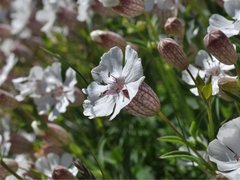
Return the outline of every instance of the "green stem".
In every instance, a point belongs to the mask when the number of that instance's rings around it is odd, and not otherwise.
[[[190,147],[193,151],[205,165],[208,168],[206,169],[201,168],[203,171],[208,173],[212,175],[215,175],[215,171],[209,163],[199,154],[197,150],[196,151],[192,144],[187,141],[184,137],[174,126],[164,114],[160,111],[159,111],[158,115],[159,115],[162,120],[163,120],[166,125],[167,125],[174,131],[176,135],[180,137],[188,147]]]
[[[213,119],[211,104],[205,97],[202,92],[198,85],[197,81],[195,79],[192,74],[189,70],[188,68],[187,71],[197,88],[200,96],[205,104],[206,110],[207,108],[208,120],[208,136],[210,140],[214,139],[215,131]]]

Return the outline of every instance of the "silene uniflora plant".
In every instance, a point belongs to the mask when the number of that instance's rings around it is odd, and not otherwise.
[[[19,179],[191,179],[240,179],[240,64],[239,60],[240,46],[240,0],[90,0],[0,0],[0,179],[14,180]]]

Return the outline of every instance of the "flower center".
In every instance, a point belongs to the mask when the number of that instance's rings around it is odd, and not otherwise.
[[[103,95],[112,95],[120,93],[124,87],[124,84],[125,82],[123,78],[116,78],[112,76],[113,78],[113,82],[110,84],[110,88],[106,91],[101,94]]]
[[[207,69],[206,75],[207,74],[209,76],[219,76],[221,74],[221,70],[219,66],[214,66],[214,67]]]
[[[55,98],[62,96],[63,92],[63,87],[57,87],[53,92]]]

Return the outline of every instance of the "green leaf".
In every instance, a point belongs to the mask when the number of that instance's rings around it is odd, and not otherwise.
[[[206,84],[204,87],[203,85],[202,92],[203,94],[206,99],[209,99],[212,95],[212,85],[213,84],[210,83]]]
[[[200,164],[199,158],[198,158],[194,156],[189,154],[189,153],[185,151],[181,151],[175,150],[177,151],[172,151],[165,154],[159,157],[162,159],[178,158],[182,158],[187,159],[191,161],[196,162],[198,164]]]
[[[176,136],[165,136],[158,138],[159,141],[166,142],[174,143],[182,145],[185,145],[185,143],[180,137]]]

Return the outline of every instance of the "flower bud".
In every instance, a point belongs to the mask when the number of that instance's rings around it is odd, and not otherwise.
[[[119,5],[112,8],[116,13],[122,16],[127,17],[132,17],[140,15],[144,12],[144,2],[141,0],[120,0],[120,4]]]
[[[223,77],[218,80],[219,92],[219,96],[225,100],[229,101],[233,101],[236,99],[233,97],[231,97],[231,95],[235,96],[240,97],[240,88],[238,82],[239,81],[235,78],[231,77]]]
[[[31,142],[26,139],[25,137],[20,134],[14,134],[12,135],[11,136],[10,141],[11,145],[10,150],[12,153],[19,154],[25,153],[29,152],[33,150],[33,146]]]
[[[175,0],[160,0],[162,1],[158,1],[157,6],[157,11],[156,11],[161,28],[165,24],[167,19],[171,17],[176,17],[178,13],[178,2]]]
[[[184,70],[188,68],[189,64],[189,62],[181,46],[174,41],[173,39],[169,38],[165,38],[161,40],[160,41],[158,45],[158,49],[160,53],[167,62],[169,64],[170,64],[176,68],[180,70]]]
[[[5,91],[0,89],[0,107],[5,108],[3,107],[12,108],[16,108],[19,104],[19,102],[14,98],[16,97],[14,97],[9,93]]]
[[[104,47],[108,49],[113,48],[111,47],[117,46],[121,48],[121,49],[125,49],[127,43],[123,37],[116,33],[110,31],[94,30],[96,31],[92,31],[90,35],[93,41],[94,41],[100,44]]]
[[[12,51],[13,53],[20,57],[27,58],[25,59],[30,59],[33,55],[31,50],[29,48],[22,44],[18,43],[16,43],[13,48]]]
[[[142,117],[155,115],[159,110],[160,108],[160,102],[158,97],[155,93],[151,88],[151,87],[144,82],[140,85],[140,86],[138,91],[136,95],[132,100],[125,108],[126,111],[131,114],[136,116],[140,116]]]
[[[68,145],[71,141],[71,137],[67,131],[63,128],[60,126],[56,124],[50,123],[48,123],[47,126],[48,126],[48,130],[45,133],[44,138],[47,142],[52,144],[58,146]]]
[[[71,179],[77,179],[71,172],[70,173],[68,169],[62,166],[56,166],[53,171],[52,174],[52,179],[55,180],[62,179],[66,180]]]
[[[164,28],[167,34],[175,36],[182,36],[184,33],[184,22],[180,19],[176,17],[171,17],[169,18],[168,18],[164,26]]]
[[[11,30],[11,26],[6,24],[0,24],[0,38],[10,38],[12,35]]]
[[[102,3],[97,0],[98,1],[93,1],[91,5],[92,10],[96,13],[102,16],[114,16],[117,14],[111,9],[113,8],[110,8],[104,7]]]
[[[16,161],[12,159],[4,158],[2,159],[3,161],[8,167],[9,168],[13,171],[16,172],[18,168],[18,165]],[[5,179],[5,177],[11,175],[11,173],[7,170],[0,164],[0,179]]]
[[[227,65],[231,65],[236,63],[238,58],[235,50],[233,45],[228,38],[222,31],[218,30],[213,30],[204,37],[204,44],[205,46],[209,51],[212,54],[221,62]]]

